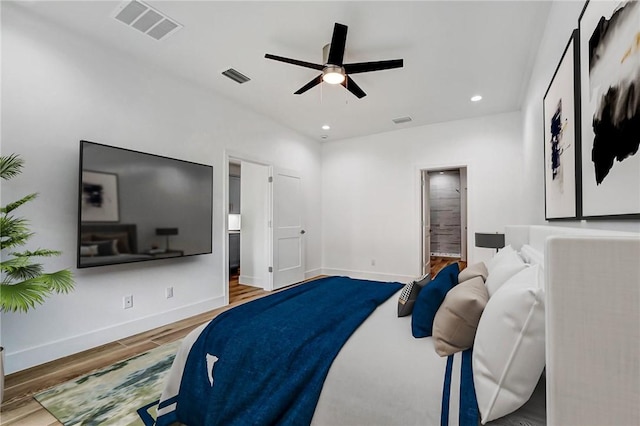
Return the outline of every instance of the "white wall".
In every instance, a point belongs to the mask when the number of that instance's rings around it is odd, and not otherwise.
[[[8,183],[2,183],[3,204],[29,192],[38,191],[41,197],[18,211],[29,219],[36,234],[27,247],[32,249],[40,246],[63,250],[63,256],[44,260],[47,271],[70,267],[75,273],[76,290],[68,295],[55,296],[28,314],[2,313],[1,343],[7,350],[6,369],[9,373],[199,313],[223,305],[225,291],[223,242],[225,237],[224,194],[225,149],[247,154],[270,164],[297,170],[303,175],[307,236],[307,266],[311,271],[320,269],[320,148],[319,144],[208,91],[172,77],[89,41],[86,35],[78,37],[56,26],[26,14],[17,6],[4,3],[2,9],[2,153],[20,153],[26,162],[25,173]],[[213,254],[181,259],[75,270],[79,139],[83,139],[213,165],[214,169],[214,237]],[[122,297],[133,293],[134,308],[122,310]],[[164,299],[166,286],[174,286],[174,299]]]
[[[545,224],[544,200],[543,135],[543,97],[554,73],[573,30],[578,27],[578,20],[585,2],[575,1],[555,1],[552,5],[542,41],[538,51],[522,108],[523,116],[523,132],[524,178],[523,182],[524,192],[530,195],[523,200],[526,204],[524,211],[526,223],[535,224]],[[596,220],[589,221],[576,221],[548,222],[552,225],[628,231],[640,231],[640,220]]]
[[[323,145],[322,192],[323,272],[356,276],[360,278],[406,280],[420,276],[420,169],[468,166],[468,234],[472,240],[474,232],[503,232],[506,224],[522,223],[522,143],[521,114],[515,112],[505,114],[407,129],[365,137],[327,143]],[[468,262],[480,261],[491,256],[491,250],[474,248],[470,243]]]

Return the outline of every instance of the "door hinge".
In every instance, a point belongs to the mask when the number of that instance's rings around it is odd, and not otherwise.
[[[271,176],[268,177],[268,182],[271,183],[273,182],[273,177]]]
[[[273,267],[271,266],[268,267],[268,272],[271,273],[273,272]]]

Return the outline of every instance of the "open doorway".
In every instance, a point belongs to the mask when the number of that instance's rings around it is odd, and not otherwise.
[[[237,227],[227,226],[225,232],[229,238],[226,244],[229,262],[229,271],[225,271],[225,275],[235,280],[237,274],[237,285],[252,287],[260,291],[270,291],[303,281],[305,277],[304,234],[304,199],[302,178],[299,172],[277,167],[252,159],[246,159],[238,155],[227,154],[227,166],[229,171],[227,196],[229,217],[227,223],[232,226],[235,222]],[[239,239],[239,244],[234,243],[233,239]],[[230,215],[237,215],[239,210],[239,215],[236,219]],[[227,300],[231,303],[232,297]]]
[[[443,267],[454,262],[459,262],[462,268],[466,265],[467,257],[467,171],[466,167],[427,169],[422,171],[422,215],[423,219],[422,270],[423,274],[429,273],[433,276]]]

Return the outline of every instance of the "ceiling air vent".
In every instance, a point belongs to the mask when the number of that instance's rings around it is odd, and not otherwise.
[[[115,19],[148,35],[156,40],[160,40],[176,32],[183,27],[183,26],[156,9],[138,0],[133,0],[121,4],[113,15]]]
[[[406,117],[402,117],[393,119],[392,121],[396,124],[400,124],[410,122],[412,121],[412,118],[407,116]]]
[[[249,78],[236,70],[232,68],[222,72],[222,74],[240,84],[241,84],[251,80]]]

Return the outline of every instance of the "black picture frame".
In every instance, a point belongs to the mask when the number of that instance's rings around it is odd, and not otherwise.
[[[630,49],[634,42],[640,20],[640,5],[637,1],[615,2],[587,1],[579,17],[582,138],[581,136],[582,214],[584,219],[640,219],[640,137],[637,131],[640,125],[640,102],[636,94],[640,86],[640,52],[636,49]]]
[[[580,150],[581,146],[580,101],[579,30],[574,29],[569,39],[543,98],[544,150],[545,219],[550,221],[555,220],[575,220],[581,217],[581,185]]]

